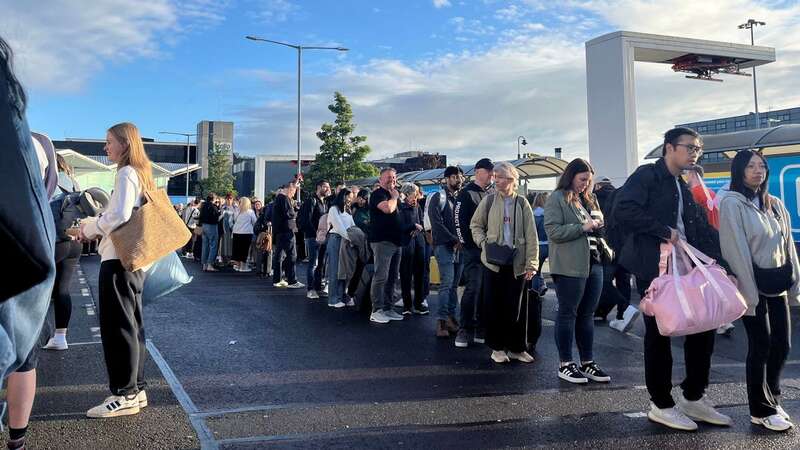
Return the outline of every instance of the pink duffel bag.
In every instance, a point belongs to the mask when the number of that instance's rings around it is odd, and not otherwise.
[[[745,300],[734,283],[727,275],[724,269],[713,260],[681,239],[678,244],[678,248],[670,244],[661,244],[660,276],[653,280],[640,304],[640,309],[645,315],[655,316],[660,335],[665,336],[683,336],[713,330],[726,323],[730,323],[741,317],[748,310]],[[682,252],[682,260],[689,273],[679,274],[677,252]],[[696,266],[692,268],[689,260]]]

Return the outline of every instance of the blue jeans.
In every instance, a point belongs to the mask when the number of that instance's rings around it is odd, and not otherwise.
[[[339,234],[333,233],[329,233],[326,246],[328,278],[329,293],[328,304],[333,305],[340,302],[344,302],[344,296],[345,280],[338,280],[339,251],[342,244],[342,238]]]
[[[306,238],[305,241],[307,250],[308,262],[306,269],[307,290],[311,290],[322,291],[322,286],[321,265],[318,259],[318,254],[321,248],[320,244],[316,242],[316,238]]]
[[[217,254],[219,237],[217,224],[202,224],[203,231],[202,250],[201,263],[211,265],[215,262]]]
[[[438,294],[438,309],[437,318],[441,320],[445,320],[449,317],[455,317],[456,310],[458,303],[457,289],[462,270],[462,265],[459,258],[460,255],[454,251],[452,247],[445,245],[435,245],[434,252],[440,272],[440,282]]]
[[[593,314],[597,306],[602,289],[603,281],[603,266],[599,264],[592,264],[588,278],[553,275],[559,308],[555,328],[555,338],[561,362],[573,362],[572,348],[573,336],[577,346],[581,361],[593,361]]]

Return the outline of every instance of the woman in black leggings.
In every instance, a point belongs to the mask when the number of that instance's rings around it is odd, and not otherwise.
[[[67,330],[71,316],[72,304],[70,293],[70,284],[81,254],[82,246],[80,242],[75,240],[57,242],[55,249],[56,275],[53,291],[55,323],[55,333],[43,348],[50,350],[64,350],[68,348],[66,337]]]

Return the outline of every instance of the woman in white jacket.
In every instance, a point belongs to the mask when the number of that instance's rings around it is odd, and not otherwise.
[[[245,197],[241,197],[239,201],[239,208],[235,211],[234,216],[232,232],[233,242],[233,250],[232,259],[235,271],[244,272],[251,272],[247,265],[247,261],[254,232],[254,226],[257,220],[256,214],[252,211],[250,198]]]
[[[114,188],[109,204],[104,213],[95,221],[82,224],[80,229],[81,239],[90,240],[101,237],[99,248],[101,259],[99,278],[99,317],[103,348],[109,379],[109,386],[112,394],[99,405],[87,411],[87,417],[100,418],[137,414],[147,403],[143,370],[146,354],[141,295],[145,274],[143,269],[132,272],[125,269],[120,261],[110,237],[111,232],[129,220],[135,208],[141,205],[142,191],[155,189],[150,160],[146,155],[138,129],[132,123],[120,123],[108,129],[105,150],[110,160],[118,165]]]
[[[346,280],[338,280],[339,247],[349,240],[347,229],[356,225],[349,211],[354,196],[348,188],[342,188],[336,196],[327,214],[327,220],[331,227],[326,244],[326,252],[328,259],[327,273],[329,285],[328,307],[339,308],[346,306],[354,306],[354,302],[349,299],[345,302],[345,292]]]
[[[769,171],[765,160],[759,152],[744,150],[738,153],[732,162],[730,191],[724,194],[720,202],[720,243],[722,255],[729,265],[738,281],[739,290],[747,301],[748,310],[742,320],[748,336],[748,353],[746,361],[747,390],[751,422],[774,431],[784,431],[794,427],[789,416],[780,405],[780,376],[790,348],[790,318],[788,301],[797,301],[800,295],[798,259],[792,238],[788,212],[780,200],[769,195],[767,189]]]

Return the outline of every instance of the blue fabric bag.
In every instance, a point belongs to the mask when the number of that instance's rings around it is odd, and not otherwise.
[[[146,271],[146,275],[143,287],[142,298],[143,304],[147,304],[159,298],[169,294],[192,281],[193,277],[189,276],[180,258],[176,252],[170,252],[169,254],[156,262]]]

